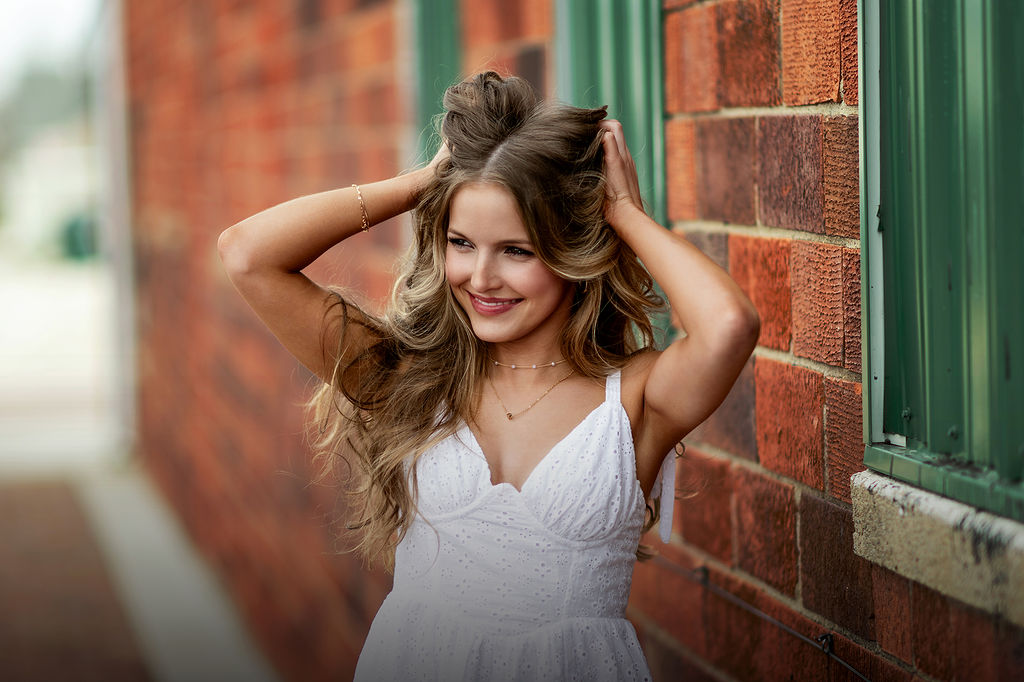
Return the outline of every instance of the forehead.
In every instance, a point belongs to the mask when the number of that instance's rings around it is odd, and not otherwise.
[[[466,184],[457,190],[451,201],[449,224],[449,229],[459,232],[467,236],[471,233],[486,236],[499,236],[506,239],[513,236],[527,238],[527,233],[516,199],[505,187],[492,183],[478,183]]]

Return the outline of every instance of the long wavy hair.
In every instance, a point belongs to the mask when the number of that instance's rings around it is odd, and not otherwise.
[[[433,179],[421,193],[413,214],[413,243],[404,259],[386,312],[377,318],[354,306],[338,290],[331,291],[331,304],[341,310],[327,316],[340,322],[321,338],[339,338],[334,371],[309,402],[311,443],[322,477],[334,472],[345,477],[347,529],[355,533],[353,548],[369,560],[382,558],[390,570],[394,551],[416,513],[416,460],[430,447],[456,431],[462,422],[472,419],[479,383],[486,375],[487,345],[474,335],[469,319],[454,297],[444,275],[447,231],[452,198],[464,184],[480,182],[498,184],[513,195],[538,258],[558,276],[575,284],[569,322],[560,337],[561,354],[581,376],[600,378],[623,366],[632,354],[654,344],[649,312],[662,304],[649,274],[604,219],[605,192],[600,122],[606,115],[606,108],[586,109],[537,99],[529,82],[487,71],[451,87],[445,92],[441,135],[451,154],[437,166]],[[649,527],[658,514],[652,509]]]

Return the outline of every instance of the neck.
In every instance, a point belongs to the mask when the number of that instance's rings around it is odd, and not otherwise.
[[[517,368],[535,368],[551,367],[553,362],[557,366],[565,362],[558,347],[540,348],[511,348],[506,344],[491,344],[488,349],[488,356],[492,365],[511,369],[513,365]]]

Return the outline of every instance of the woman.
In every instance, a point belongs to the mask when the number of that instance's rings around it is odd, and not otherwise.
[[[427,167],[385,181],[298,198],[253,216],[223,232],[218,246],[234,285],[287,348],[324,381],[316,401],[317,453],[333,462],[342,451],[357,471],[359,549],[368,557],[394,557],[394,587],[374,621],[358,663],[357,680],[646,679],[649,674],[633,628],[623,617],[645,512],[660,472],[668,490],[673,484],[673,446],[721,403],[757,342],[757,312],[732,279],[688,242],[651,221],[642,208],[636,173],[619,124],[596,111],[537,101],[529,83],[487,72],[449,88],[444,97],[443,148]],[[301,270],[336,243],[411,209],[415,238],[388,312],[378,320],[301,275]],[[652,276],[662,286],[686,334],[660,353],[651,347]]]

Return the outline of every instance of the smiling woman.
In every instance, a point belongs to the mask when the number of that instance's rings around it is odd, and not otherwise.
[[[394,589],[379,610],[358,663],[357,680],[650,679],[647,664],[624,611],[642,532],[656,521],[658,505],[644,506],[647,497],[672,496],[674,445],[720,404],[754,347],[759,323],[753,307],[730,277],[689,243],[656,225],[642,209],[635,168],[618,122],[604,120],[606,111],[537,101],[529,83],[488,72],[448,88],[441,131],[445,144],[429,166],[389,180],[305,197],[265,210],[222,233],[219,246],[234,285],[284,344],[325,382],[313,402],[314,447],[328,468],[346,461],[356,463],[355,510],[350,523],[366,556],[394,559]],[[388,313],[376,319],[300,274],[319,254],[370,225],[412,209],[415,235]],[[661,301],[653,292],[652,274],[665,290],[688,335],[661,352],[654,350],[648,312]]]

